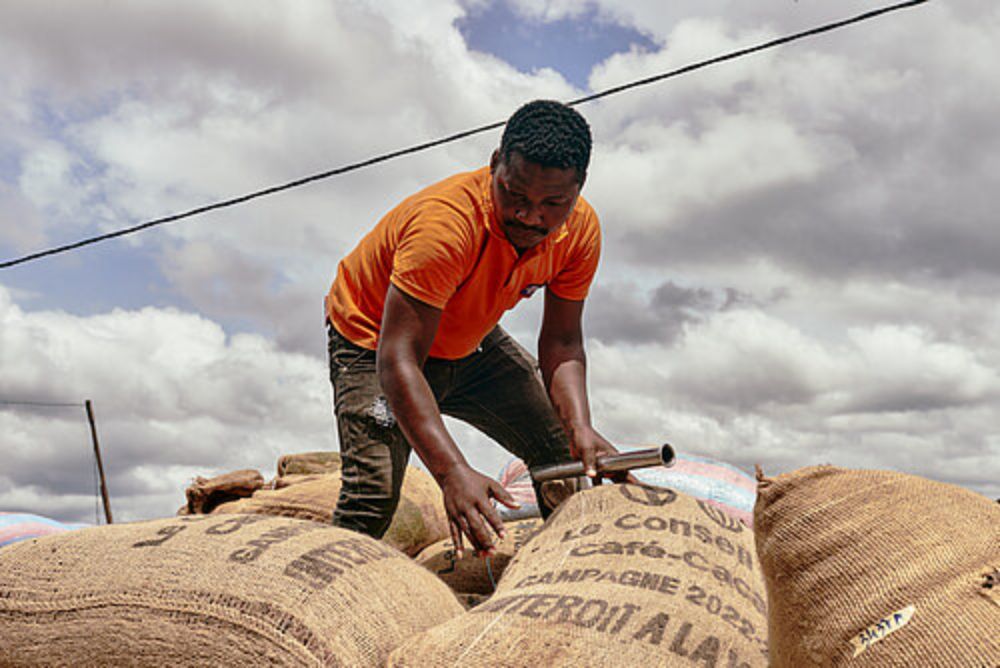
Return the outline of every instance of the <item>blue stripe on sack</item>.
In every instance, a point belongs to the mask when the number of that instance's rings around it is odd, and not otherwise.
[[[694,474],[675,472],[662,468],[634,470],[633,474],[640,482],[661,487],[665,487],[703,499],[711,500],[749,512],[753,510],[756,499],[755,494],[731,483],[714,478]]]
[[[10,526],[29,523],[34,524],[43,524],[59,528],[65,528],[72,525],[67,525],[52,519],[32,514],[22,513],[0,513],[0,526]]]
[[[735,466],[722,461],[702,456],[687,454],[677,455],[676,459],[680,459],[721,467],[738,474],[756,486],[756,479],[745,471]]]
[[[40,534],[30,533],[20,534],[12,536],[8,539],[0,540],[0,548],[2,548],[19,542],[40,537]]]
[[[0,512],[0,548],[19,542],[52,534],[86,528],[88,524],[65,524],[49,518],[27,513],[18,513]],[[50,528],[55,531],[46,531]]]

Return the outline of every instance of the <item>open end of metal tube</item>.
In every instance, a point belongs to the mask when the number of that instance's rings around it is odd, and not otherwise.
[[[673,448],[669,443],[665,443],[660,446],[660,457],[663,466],[668,467],[674,465],[675,453]]]

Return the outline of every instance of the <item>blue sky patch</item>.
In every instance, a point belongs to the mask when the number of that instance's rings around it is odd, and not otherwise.
[[[121,240],[110,240],[6,270],[0,277],[0,283],[10,288],[22,290],[32,298],[16,300],[27,311],[57,309],[79,316],[87,316],[109,312],[116,308],[137,310],[147,306],[163,307],[170,306],[190,310],[193,306],[171,289],[158,268],[158,250],[149,246],[137,246]],[[0,244],[0,257],[6,260],[17,256],[8,248]]]
[[[485,7],[473,9],[455,24],[471,49],[496,56],[521,71],[528,73],[547,66],[559,72],[572,84],[588,91],[587,80],[593,67],[615,53],[628,51],[632,45],[654,51],[657,45],[638,31],[603,20],[593,8],[574,18],[547,22],[525,18],[517,13],[505,0],[498,0]]]

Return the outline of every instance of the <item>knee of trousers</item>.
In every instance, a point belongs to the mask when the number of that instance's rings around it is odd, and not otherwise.
[[[375,538],[381,538],[387,530],[399,503],[399,495],[370,495],[353,495],[342,488],[332,519],[332,525],[360,532]]]

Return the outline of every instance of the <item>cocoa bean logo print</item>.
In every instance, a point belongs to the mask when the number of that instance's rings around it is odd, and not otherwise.
[[[727,530],[736,533],[742,532],[744,528],[742,522],[737,518],[725,512],[717,507],[710,505],[702,500],[698,500],[697,504],[701,509],[714,523]]]
[[[622,495],[634,503],[652,507],[660,507],[669,504],[676,500],[677,496],[673,490],[642,485],[623,484],[618,486]]]

